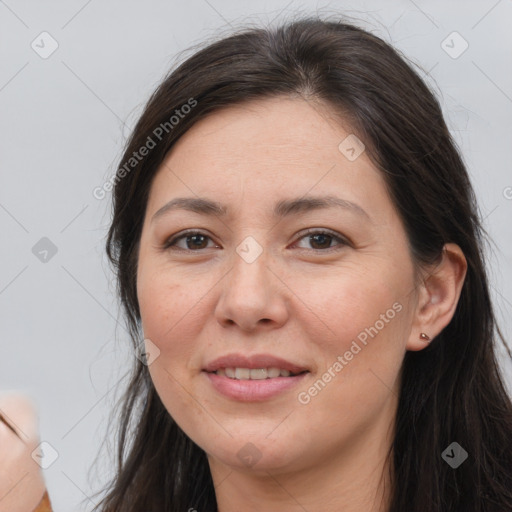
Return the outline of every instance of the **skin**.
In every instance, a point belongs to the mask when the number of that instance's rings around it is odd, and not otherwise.
[[[37,414],[35,405],[29,397],[18,392],[3,393],[0,397],[0,413],[20,435],[15,434],[4,422],[0,422],[0,452],[1,456],[0,473],[0,512],[31,512],[37,507],[45,492],[45,484],[42,469],[34,460],[31,455],[39,443]]]
[[[402,361],[407,350],[421,350],[428,344],[418,337],[423,331],[433,339],[449,322],[454,313],[466,271],[466,261],[458,246],[447,243],[438,266],[418,270],[412,261],[404,228],[387,192],[382,176],[364,152],[352,162],[337,147],[352,131],[348,125],[330,117],[328,107],[301,99],[284,97],[254,101],[219,111],[196,123],[174,146],[155,177],[150,193],[140,243],[137,286],[144,335],[160,352],[148,368],[163,404],[186,434],[207,453],[220,511],[388,511],[390,485],[385,458],[392,439]],[[208,361],[232,352],[247,354],[270,353],[306,367],[311,371],[298,386],[262,402],[239,402],[217,393],[201,370]],[[353,341],[398,302],[401,308],[361,349],[306,405],[298,400],[299,393],[306,391],[350,348]],[[341,208],[320,209],[279,219],[272,217],[273,204],[282,199],[331,194],[359,205],[369,217]],[[222,202],[229,213],[224,217],[174,209],[153,219],[153,215],[172,198],[199,196]],[[235,250],[248,235],[255,239],[264,252],[249,264]],[[170,237],[192,227],[210,238],[179,239],[173,247],[163,248]],[[309,228],[330,229],[347,242],[322,237],[311,240],[303,231]],[[236,454],[250,442],[259,460],[251,465]]]

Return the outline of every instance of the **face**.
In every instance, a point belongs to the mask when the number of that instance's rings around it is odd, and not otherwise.
[[[362,443],[377,443],[389,433],[396,411],[399,374],[417,303],[413,266],[404,229],[379,172],[355,143],[349,127],[329,116],[327,108],[298,99],[277,98],[256,101],[214,113],[194,125],[175,145],[156,175],[149,196],[140,245],[137,286],[144,335],[156,356],[148,369],[163,404],[185,433],[207,453],[211,463],[277,472],[300,469],[342,456]]]

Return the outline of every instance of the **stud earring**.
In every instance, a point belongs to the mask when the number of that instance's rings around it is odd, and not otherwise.
[[[426,334],[422,332],[419,337],[421,337],[419,338],[426,341],[430,341],[430,337]]]

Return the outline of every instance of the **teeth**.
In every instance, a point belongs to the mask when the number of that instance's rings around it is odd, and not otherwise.
[[[252,369],[246,368],[222,368],[214,372],[218,375],[225,376],[229,378],[240,380],[262,380],[270,378],[285,377],[293,376],[289,370],[275,367],[269,368]]]
[[[267,369],[251,369],[250,372],[250,379],[253,380],[259,380],[266,379],[268,375],[268,373]]]
[[[275,367],[273,368],[268,368],[267,370],[268,378],[275,378],[279,376],[281,372],[279,368],[275,368]]]
[[[250,369],[244,368],[236,368],[235,371],[235,378],[241,380],[246,380],[250,378]]]

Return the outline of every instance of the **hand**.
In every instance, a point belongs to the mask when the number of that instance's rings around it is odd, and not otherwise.
[[[41,467],[32,459],[31,454],[39,444],[38,425],[35,405],[28,397],[20,393],[0,394],[0,512],[33,512],[41,501],[46,488]]]

